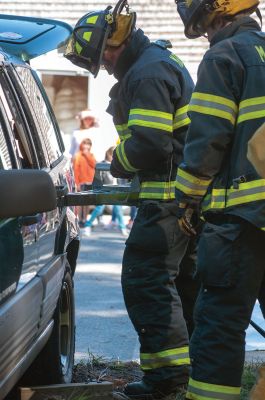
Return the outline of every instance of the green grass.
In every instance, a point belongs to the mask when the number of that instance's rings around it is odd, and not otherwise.
[[[248,400],[249,398],[249,393],[252,387],[255,383],[256,381],[257,371],[261,364],[262,363],[257,362],[253,362],[251,363],[245,364],[245,366],[242,378],[242,383],[241,400]]]

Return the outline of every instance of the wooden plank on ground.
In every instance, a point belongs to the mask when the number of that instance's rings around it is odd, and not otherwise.
[[[112,396],[113,384],[110,382],[91,382],[86,384],[84,383],[63,384],[57,385],[52,385],[24,388],[26,387],[20,387],[20,396],[21,400],[94,400],[109,400],[113,398]]]

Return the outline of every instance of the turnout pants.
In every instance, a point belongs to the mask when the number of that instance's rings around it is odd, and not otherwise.
[[[189,374],[190,364],[188,343],[189,339],[185,318],[189,321],[189,327],[192,331],[192,318],[193,307],[197,294],[199,284],[193,278],[195,267],[195,244],[191,245],[188,237],[181,233],[178,226],[177,217],[177,205],[173,203],[166,203],[154,201],[145,201],[140,206],[129,237],[126,242],[126,246],[123,259],[122,280],[122,286],[125,302],[129,316],[138,334],[140,345],[140,355],[141,367],[144,372],[144,380],[151,384],[168,385],[174,386],[187,383]],[[181,299],[176,287],[176,283],[180,274],[186,287],[182,287],[183,298],[186,298],[187,305],[184,319]]]
[[[241,375],[243,371],[245,350],[245,332],[249,324],[253,308],[256,300],[265,289],[264,282],[265,263],[264,259],[265,239],[265,232],[237,217],[224,216],[225,220],[220,221],[214,220],[205,224],[199,243],[197,268],[202,282],[202,287],[195,308],[195,327],[190,346],[190,354],[192,361],[192,371],[188,389],[187,398],[195,400],[207,399],[226,400],[240,400]]]

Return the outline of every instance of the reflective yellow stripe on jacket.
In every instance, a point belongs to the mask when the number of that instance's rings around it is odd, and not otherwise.
[[[131,165],[126,155],[124,147],[127,139],[122,141],[121,142],[116,148],[116,154],[119,160],[119,161],[125,170],[129,172],[137,172],[138,170]]]
[[[149,128],[153,128],[164,131],[169,132],[173,132],[173,118],[172,114],[155,110],[139,109],[131,109],[129,116],[128,127],[133,126],[141,126]]]
[[[211,180],[201,179],[187,172],[180,168],[178,168],[178,171],[176,179],[176,188],[186,194],[186,195],[201,196],[201,197],[205,195],[208,187],[211,182]]]
[[[240,392],[241,388],[239,387],[225,386],[206,383],[194,380],[190,377],[188,388],[186,395],[186,399],[199,400],[212,400],[216,399],[221,400],[240,400]]]
[[[120,139],[122,141],[130,137],[131,137],[131,133],[130,129],[129,129],[127,124],[122,124],[124,125],[115,125],[117,131]]]
[[[184,347],[166,350],[160,352],[154,353],[141,353],[140,355],[141,369],[145,371],[153,369],[168,366],[190,365],[189,350],[188,346]]]
[[[190,118],[189,118],[187,113],[188,111],[188,105],[185,106],[181,108],[176,111],[173,123],[173,129],[175,130],[180,128],[184,126],[186,126],[190,124]]]
[[[146,181],[141,183],[141,190],[139,196],[140,199],[148,199],[167,200],[171,200],[175,198],[175,181],[165,182],[150,181]]]
[[[237,122],[238,124],[249,120],[265,117],[265,98],[264,96],[262,97],[258,97],[247,99],[241,102],[240,101],[239,109],[239,113]]]
[[[235,102],[229,99],[219,96],[203,93],[198,92],[194,92],[191,99],[189,107],[189,111],[192,111],[200,113],[214,116],[225,119],[231,122],[232,125],[235,125],[236,117],[237,119],[238,108]]]
[[[203,212],[207,211],[211,209],[223,209],[226,207],[231,207],[235,206],[249,203],[262,200],[265,200],[265,179],[252,180],[254,181],[248,182],[240,183],[237,190],[233,188],[227,189],[218,189],[216,188],[212,189],[211,193],[206,196],[203,202],[202,206]]]

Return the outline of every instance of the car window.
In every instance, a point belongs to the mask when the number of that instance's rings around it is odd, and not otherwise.
[[[47,102],[47,99],[44,98],[34,77],[31,70],[29,68],[21,66],[16,66],[15,68],[18,75],[20,84],[23,88],[24,91],[26,91],[27,95],[26,99],[30,104],[33,115],[38,126],[39,135],[47,153],[48,159],[50,165],[56,161],[62,154],[62,152],[60,148],[58,132],[56,131],[56,127],[51,117]]]
[[[6,83],[4,83],[3,77],[1,74],[0,83],[0,89],[1,111],[3,118],[1,118],[2,124],[1,122],[2,134],[4,135],[3,129],[5,128],[6,132],[6,136],[10,142],[10,146],[13,150],[14,155],[16,159],[16,167],[21,168],[33,168],[34,166],[32,152],[30,148],[29,138],[27,136],[24,128],[19,117],[14,103],[11,99],[10,93],[7,89]]]

